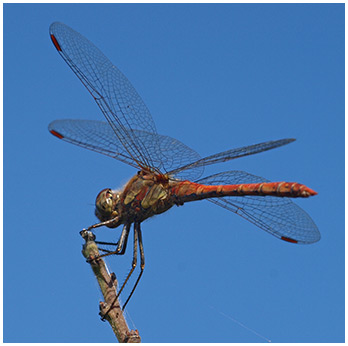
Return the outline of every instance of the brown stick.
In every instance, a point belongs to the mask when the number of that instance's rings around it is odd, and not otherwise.
[[[102,258],[98,258],[99,254],[98,247],[94,241],[95,237],[93,233],[85,230],[80,232],[85,241],[82,252],[84,256],[90,264],[102,292],[105,302],[100,302],[99,306],[100,310],[100,314],[102,317],[106,313],[116,297],[117,293],[116,289],[117,285],[116,277],[113,272],[110,276],[105,263]],[[119,301],[117,300],[113,305],[112,309],[108,312],[105,318],[110,324],[117,338],[120,343],[140,343],[141,339],[137,330],[130,330],[125,320]]]

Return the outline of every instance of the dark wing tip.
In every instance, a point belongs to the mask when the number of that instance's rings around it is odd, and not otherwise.
[[[298,243],[298,241],[294,239],[288,237],[282,236],[281,239],[288,242],[293,243]]]
[[[60,52],[62,51],[61,47],[58,41],[56,34],[57,32],[59,33],[62,29],[68,27],[64,24],[59,22],[54,22],[50,25],[49,29],[49,33],[52,41],[56,49]]]
[[[57,50],[58,51],[62,51],[62,50],[56,38],[53,34],[50,34],[51,39],[54,45]]]
[[[49,130],[51,134],[55,136],[60,139],[63,139],[64,137],[63,135],[56,131],[52,129],[50,130]]]
[[[313,235],[312,239],[305,241],[299,241],[292,238],[287,237],[283,236],[282,235],[280,239],[287,242],[297,244],[310,244],[318,242],[321,238],[319,231],[318,230],[315,239]]]

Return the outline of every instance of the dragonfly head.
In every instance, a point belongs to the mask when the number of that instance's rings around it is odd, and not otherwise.
[[[115,207],[116,207],[117,203],[119,199],[119,194],[109,188],[105,189],[103,189],[97,196],[95,204],[95,214],[97,217],[101,222],[109,220],[118,216],[118,213]]]

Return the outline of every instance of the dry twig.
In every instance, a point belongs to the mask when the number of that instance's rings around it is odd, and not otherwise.
[[[105,318],[110,324],[119,342],[126,343],[138,343],[142,341],[137,330],[130,330],[125,320],[120,304],[118,300],[114,303],[112,309],[108,311],[110,306],[115,300],[117,293],[116,289],[117,285],[116,277],[114,273],[110,274],[103,259],[97,257],[100,255],[96,243],[94,242],[95,238],[94,234],[91,232],[84,231],[80,232],[85,241],[82,252],[84,256],[89,262],[101,289],[105,302],[100,302],[99,309],[100,307],[100,315],[103,316],[107,313]]]

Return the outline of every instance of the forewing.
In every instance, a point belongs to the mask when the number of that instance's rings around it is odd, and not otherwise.
[[[49,124],[49,131],[58,138],[68,142],[111,157],[133,166],[137,167],[135,163],[116,136],[110,126],[105,122],[89,120],[74,120],[68,119],[66,120],[56,120]],[[164,170],[167,171],[181,163],[194,161],[199,159],[199,155],[194,151],[179,141],[173,138],[139,130],[133,130],[134,135],[141,140],[148,143],[147,149],[151,154],[158,150],[160,150],[163,156],[163,162]],[[182,171],[177,177],[181,179],[187,179],[186,171]],[[156,146],[152,146],[152,143],[159,143],[159,148]],[[199,169],[196,174],[200,175]]]
[[[50,27],[50,33],[52,41],[60,54],[91,94],[97,103],[106,118],[119,142],[124,148],[130,158],[139,166],[153,167],[160,169],[161,161],[161,154],[160,150],[148,152],[148,148],[149,142],[144,142],[142,138],[138,138],[136,130],[140,130],[155,134],[156,128],[150,113],[146,106],[134,88],[125,76],[104,55],[98,48],[83,36],[64,24],[60,23],[53,23]],[[154,137],[155,142],[150,145],[159,149],[159,144]]]
[[[209,201],[216,204],[241,216],[266,231],[283,240],[296,243],[309,244],[319,241],[320,237],[320,233],[316,225],[307,213],[288,198],[283,197],[263,196],[237,196],[235,197],[226,197],[213,199],[209,199]],[[224,185],[266,182],[269,180],[240,171],[230,171],[217,174],[198,180],[197,183],[208,185]]]

